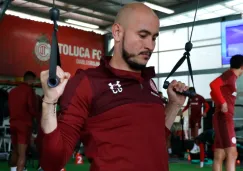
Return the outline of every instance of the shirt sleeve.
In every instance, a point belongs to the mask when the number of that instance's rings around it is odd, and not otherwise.
[[[213,81],[210,83],[210,87],[212,91],[211,94],[212,94],[215,101],[216,102],[222,104],[224,104],[226,101],[223,96],[221,91],[221,87],[227,84],[226,81],[225,81],[220,77],[217,78]]]
[[[204,99],[205,100],[203,104],[204,104],[204,113],[208,113],[208,112],[210,108],[210,107],[207,101]]]
[[[56,129],[51,133],[45,135],[41,130],[41,140],[40,151],[41,155],[40,162],[41,167],[46,171],[61,170],[66,164],[70,158],[74,150],[76,144],[81,137],[80,136],[84,123],[88,116],[91,102],[92,90],[90,86],[90,83],[87,77],[83,73],[79,73],[69,80],[69,81],[61,98],[60,102],[61,110],[60,115],[58,118],[58,125]]]
[[[209,111],[210,107],[208,103],[204,98],[203,96],[202,98],[202,102],[204,106],[204,113],[207,113]]]

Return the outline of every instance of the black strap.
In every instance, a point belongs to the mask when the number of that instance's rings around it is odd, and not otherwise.
[[[0,0],[0,22],[2,20],[4,15],[5,15],[5,12],[11,3],[11,0]]]
[[[193,46],[192,42],[191,44],[192,34],[193,32],[196,19],[197,12],[199,5],[199,0],[198,0],[193,22],[190,38],[188,42],[186,43],[185,47],[185,51],[186,51],[181,58],[176,64],[171,71],[165,80],[163,88],[167,89],[169,85],[168,78],[172,76],[176,70],[180,67],[185,60],[186,58],[187,60],[188,68],[190,76],[192,81],[193,87],[195,87],[194,84],[192,68],[190,60],[190,52]],[[195,94],[195,92],[190,92],[190,90],[187,92],[181,93],[187,96],[194,96]]]
[[[57,65],[60,66],[61,66],[60,54],[59,49],[57,37],[58,26],[57,21],[59,19],[60,13],[58,9],[54,7],[50,10],[51,21],[52,19],[54,23],[52,38],[51,53],[50,60],[49,73],[48,86],[52,88],[57,86],[58,85],[60,81],[58,77],[56,75],[56,71]]]

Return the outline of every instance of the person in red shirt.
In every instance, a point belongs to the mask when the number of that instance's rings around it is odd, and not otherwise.
[[[237,94],[236,83],[237,78],[242,75],[243,71],[243,55],[234,55],[230,60],[230,69],[226,71],[220,76],[214,80],[210,83],[212,100],[215,102],[216,109],[213,118],[213,127],[215,131],[215,138],[214,145],[215,149],[214,154],[214,163],[213,165],[214,171],[218,171],[222,170],[222,164],[225,158],[226,160],[226,171],[235,171],[235,163],[237,156],[236,141],[233,118],[234,114],[234,107]]]
[[[30,143],[32,132],[32,121],[33,117],[35,117],[37,111],[36,110],[37,107],[36,102],[36,95],[34,91],[30,85],[34,82],[36,77],[34,73],[30,71],[29,71],[24,74],[24,82],[15,88],[12,89],[9,93],[8,103],[9,107],[10,119],[10,125],[11,139],[13,147],[13,149],[10,161],[11,171],[23,171],[25,166],[26,156],[26,151],[29,143]]]
[[[205,117],[209,109],[209,105],[205,99],[201,95],[197,94],[196,95],[196,96],[189,98],[187,104],[183,110],[181,111],[184,112],[190,107],[190,108],[189,127],[191,128],[191,134],[192,138],[194,138],[198,136],[198,131],[201,127],[201,119],[203,115]],[[198,147],[195,142],[194,145],[191,151],[191,153],[198,153],[199,151],[199,147]],[[194,91],[196,90],[194,88],[190,88]],[[202,112],[202,108],[204,107],[203,114]]]
[[[157,89],[152,79],[155,76],[154,67],[145,67],[149,60],[154,49],[157,36],[159,32],[159,20],[154,11],[142,3],[133,3],[125,5],[119,12],[112,27],[112,33],[115,41],[114,50],[114,55],[111,57],[103,57],[99,67],[85,70],[80,70],[69,80],[70,74],[57,67],[57,75],[60,79],[60,84],[54,88],[49,88],[47,84],[47,80],[49,76],[49,71],[41,71],[41,81],[44,94],[42,108],[41,129],[42,138],[40,166],[46,171],[59,171],[64,167],[71,156],[78,141],[81,140],[84,145],[85,150],[85,154],[91,164],[90,171],[119,171],[123,170],[130,171],[146,170],[159,171],[168,171],[168,155],[166,151],[166,138],[177,114],[180,108],[185,103],[185,97],[174,91],[175,90],[181,92],[189,89],[183,82],[172,81],[168,88],[168,104],[164,106]],[[57,121],[55,105],[60,96],[61,107],[61,116]],[[143,156],[150,156],[144,160]]]

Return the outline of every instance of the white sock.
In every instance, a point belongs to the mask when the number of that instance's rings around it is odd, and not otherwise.
[[[200,162],[200,167],[202,168],[204,166],[204,162]]]
[[[13,171],[17,171],[17,167],[11,167],[10,170]]]
[[[168,153],[171,154],[172,154],[172,149],[170,148],[168,148]]]

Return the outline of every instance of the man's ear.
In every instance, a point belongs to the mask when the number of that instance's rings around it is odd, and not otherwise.
[[[123,30],[122,26],[116,23],[114,25],[113,23],[112,30],[112,34],[115,41],[120,42],[122,40],[123,36]]]

